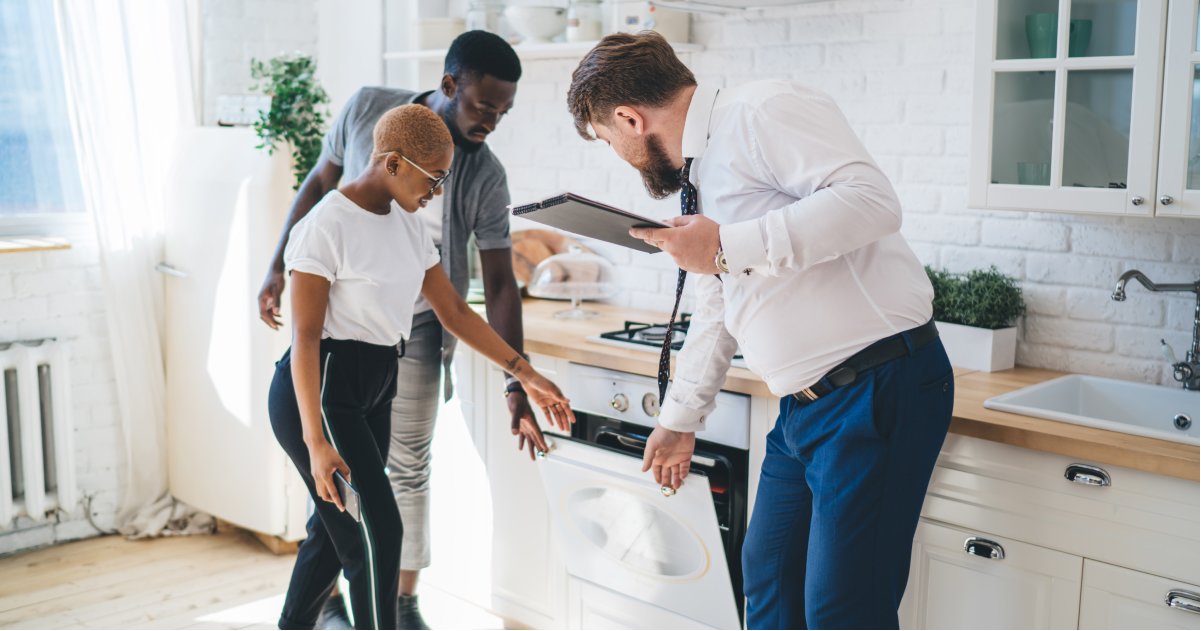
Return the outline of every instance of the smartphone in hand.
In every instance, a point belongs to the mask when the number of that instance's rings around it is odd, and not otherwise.
[[[333,475],[338,494],[347,514],[348,514],[357,522],[361,521],[361,506],[359,493],[353,486],[340,472],[335,470]]]

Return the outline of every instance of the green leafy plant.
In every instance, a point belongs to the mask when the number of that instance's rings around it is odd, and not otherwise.
[[[261,142],[257,148],[262,148],[273,154],[281,142],[291,146],[295,181],[292,189],[297,190],[319,157],[328,111],[320,106],[329,102],[328,96],[315,78],[315,63],[312,57],[303,55],[281,55],[265,61],[251,59],[251,77],[258,82],[251,88],[271,98],[270,110],[259,112],[259,119],[253,126]]]
[[[1001,273],[993,265],[987,270],[976,270],[963,274],[953,274],[944,270],[935,270],[926,265],[926,271],[934,290],[933,312],[935,320],[950,323],[989,329],[999,329],[1012,326],[1018,317],[1024,314],[1026,307],[1021,291],[1014,279]]]

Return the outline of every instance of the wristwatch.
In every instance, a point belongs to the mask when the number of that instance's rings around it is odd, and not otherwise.
[[[723,249],[719,246],[715,256],[715,264],[721,273],[728,273],[730,272]]]
[[[508,396],[513,393],[519,391],[524,393],[524,389],[520,381],[512,377],[508,377],[506,380],[506,384],[503,393],[503,397],[507,400]]]

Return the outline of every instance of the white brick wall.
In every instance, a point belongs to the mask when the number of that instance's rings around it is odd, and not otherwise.
[[[1109,218],[1043,213],[974,211],[966,207],[975,11],[971,5],[957,0],[842,0],[770,9],[732,17],[694,16],[692,37],[706,49],[684,58],[701,80],[727,86],[766,77],[788,77],[830,92],[898,190],[907,216],[903,230],[922,262],[959,272],[992,264],[1020,280],[1031,312],[1019,329],[1018,361],[1024,364],[1170,384],[1157,342],[1164,337],[1182,355],[1191,334],[1193,303],[1189,296],[1149,296],[1139,286],[1131,289],[1126,303],[1108,301],[1108,292],[1120,271],[1136,266],[1161,283],[1198,277],[1198,223],[1194,220]],[[563,101],[576,60],[526,60],[516,108],[489,142],[506,163],[514,199],[519,201],[570,188],[652,216],[665,217],[679,212],[675,200],[653,201],[645,195],[636,173],[602,145],[584,143],[574,132]],[[204,0],[205,122],[212,122],[216,94],[246,92],[250,59],[292,50],[312,53],[316,47],[316,0]],[[598,244],[589,244],[620,267],[618,304],[669,310],[674,279],[670,260]],[[11,302],[12,308],[33,314],[52,307],[42,295]],[[0,275],[0,298],[18,290]],[[515,229],[533,226],[517,220]]]
[[[263,60],[280,54],[296,52],[313,55],[317,52],[317,0],[202,0],[203,122],[208,126],[216,123],[216,104],[218,96],[248,94],[253,83],[250,74],[251,58]]]
[[[1022,364],[1172,384],[1157,343],[1164,337],[1182,356],[1190,338],[1194,304],[1191,296],[1152,295],[1132,285],[1127,302],[1115,303],[1107,298],[1120,271],[1137,266],[1158,282],[1196,280],[1198,273],[1198,224],[1197,220],[1108,218],[1045,213],[972,211],[966,205],[975,9],[958,0],[844,0],[771,9],[736,17],[693,17],[693,40],[705,46],[704,52],[683,57],[701,80],[731,86],[759,78],[784,76],[822,88],[835,98],[899,192],[906,212],[904,233],[923,262],[959,272],[992,264],[1020,279],[1030,311],[1019,329],[1018,361]],[[649,201],[633,170],[577,137],[565,116],[564,96],[576,61],[526,61],[515,109],[489,142],[508,166],[513,196],[519,201],[566,189],[602,195],[605,200],[662,218],[679,212],[675,200]],[[601,246],[597,250],[623,268],[618,280],[624,290],[613,303],[669,310],[674,283],[669,260]]]
[[[104,528],[112,528],[119,496],[123,457],[114,378],[107,329],[97,246],[92,225],[87,221],[55,231],[71,241],[71,250],[0,255],[0,342],[53,337],[69,341],[71,393],[77,484],[84,495],[93,495],[92,510],[97,524]],[[87,521],[81,505],[57,516],[57,523],[37,525],[22,517],[11,527],[0,529],[0,554],[98,534]]]

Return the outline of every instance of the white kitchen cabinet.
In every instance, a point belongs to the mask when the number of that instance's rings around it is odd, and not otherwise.
[[[1201,90],[1201,57],[1198,46],[1198,1],[1175,0],[1170,3],[1167,27],[1167,38],[1163,82],[1163,97],[1156,210],[1157,215],[1173,215],[1197,217],[1199,213],[1199,170],[1201,166],[1199,151],[1199,117]]]
[[[1199,617],[1197,611],[1197,586],[1091,560],[1085,560],[1081,598],[1080,629],[1198,629]]]
[[[989,534],[956,529],[922,519],[915,536],[908,588],[900,611],[902,628],[914,629],[1022,629],[1077,628],[1082,562],[1080,557]]]
[[[1196,482],[959,435],[947,436],[928,488],[921,515],[927,519],[968,529],[984,531],[1059,551],[1189,583],[1198,583],[1198,559],[1201,555],[1201,516],[1201,489]],[[1078,463],[1100,468],[1111,483],[1107,486],[1073,483],[1067,477]]]
[[[529,460],[528,452],[516,450],[517,441],[510,431],[510,416],[503,396],[504,376],[500,369],[465,345],[460,345],[456,355],[458,382],[466,421],[472,429],[477,448],[483,451],[491,490],[493,517],[492,550],[492,610],[505,619],[536,628],[561,628],[565,627],[566,571],[561,562],[537,465]],[[557,380],[559,360],[533,354],[531,361],[537,370],[551,380]]]
[[[571,576],[568,588],[568,628],[573,629],[705,629],[712,628],[691,619],[631,597],[620,594]]]
[[[1196,0],[982,0],[978,8],[969,204],[978,208],[1055,211],[1125,215],[1196,214]],[[1191,126],[1192,136],[1181,137]]]

